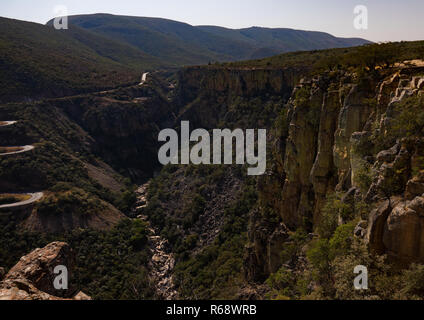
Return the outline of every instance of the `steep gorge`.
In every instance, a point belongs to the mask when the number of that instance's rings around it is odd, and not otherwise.
[[[422,142],[419,131],[413,133],[402,127],[408,105],[419,107],[424,90],[424,69],[413,63],[382,67],[374,72],[360,72],[351,68],[328,70],[313,74],[306,68],[276,68],[213,66],[186,68],[179,73],[177,93],[178,120],[190,120],[194,127],[264,128],[268,129],[268,169],[266,174],[257,179],[255,188],[258,193],[258,202],[241,214],[249,220],[245,230],[248,235],[243,255],[244,286],[239,284],[238,297],[262,297],[269,288],[261,287],[264,281],[283,267],[298,273],[305,272],[308,264],[305,250],[301,252],[296,263],[288,262],[284,254],[293,244],[293,236],[300,230],[306,233],[304,250],[316,242],[323,226],[330,218],[335,228],[354,225],[348,236],[365,244],[372,256],[387,255],[390,261],[405,268],[414,262],[423,263],[421,215],[423,211]],[[183,226],[184,241],[195,241],[183,252],[195,260],[203,259],[202,253],[212,248],[196,240],[194,231]],[[167,168],[166,180],[186,181],[200,179],[190,170],[172,170]],[[193,267],[181,255],[176,270],[187,268],[193,273]],[[226,230],[218,227],[214,244],[221,242]],[[234,199],[227,198],[223,203],[229,207]],[[161,199],[162,207],[168,203],[166,199]],[[214,182],[209,189],[218,185]],[[210,202],[206,198],[206,208]],[[336,207],[328,206],[337,203]]]
[[[423,115],[424,69],[418,65],[393,63],[375,67],[326,66],[315,71],[309,62],[276,66],[271,62],[252,62],[184,68],[172,77],[172,85],[156,72],[146,84],[28,104],[3,106],[0,110],[5,118],[22,119],[16,126],[5,131],[2,139],[25,143],[38,142],[33,159],[22,156],[18,160],[1,162],[0,189],[27,185],[48,190],[48,202],[37,208],[45,211],[44,223],[33,213],[26,225],[27,229],[39,232],[50,225],[47,231],[63,232],[78,228],[96,229],[96,225],[84,223],[85,219],[109,208],[118,218],[104,228],[112,231],[104,235],[112,248],[115,231],[125,240],[125,249],[136,263],[138,288],[126,287],[125,296],[195,299],[264,298],[339,297],[335,289],[344,271],[352,275],[350,263],[376,264],[381,255],[387,255],[390,262],[406,270],[411,263],[424,263],[424,239],[423,235],[424,191]],[[182,120],[190,120],[190,128],[267,129],[267,172],[259,178],[246,176],[246,166],[159,166],[157,162],[157,133],[164,128],[177,128]],[[334,287],[325,288],[324,296],[313,296],[320,281],[314,274],[322,269],[312,269],[317,255],[321,260],[315,263],[329,268],[323,283],[330,282]],[[120,174],[142,183],[154,176],[148,187],[137,193],[139,208],[131,213],[130,207],[135,201],[131,185]],[[98,297],[122,296],[117,292],[100,294],[91,281],[89,294]],[[77,201],[55,216],[47,215],[61,207],[55,197],[62,201]],[[75,216],[82,219],[56,226],[55,221]],[[352,259],[343,270],[334,257]],[[351,247],[358,244],[366,246],[366,251],[352,253]],[[311,53],[311,60],[320,60],[320,53]],[[141,214],[138,219],[125,219],[120,210],[133,218]],[[117,256],[117,269],[125,265]],[[298,290],[301,281],[307,284]],[[279,286],[277,295],[273,290]]]

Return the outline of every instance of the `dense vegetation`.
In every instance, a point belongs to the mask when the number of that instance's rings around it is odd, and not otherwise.
[[[269,286],[268,299],[325,299],[352,300],[399,299],[403,300],[424,298],[424,291],[422,285],[423,265],[411,264],[409,268],[403,269],[394,268],[392,262],[385,256],[376,256],[371,254],[362,241],[354,236],[354,229],[363,209],[368,204],[360,204],[355,208],[343,207],[336,195],[328,198],[324,213],[325,218],[318,228],[320,236],[311,241],[304,230],[300,229],[292,234],[290,244],[284,250],[282,254],[282,261],[284,265],[275,273],[271,274],[265,283]],[[352,290],[352,284],[356,275],[351,271],[359,264],[368,266],[369,278],[369,290],[362,291]],[[336,221],[338,215],[347,213],[351,216],[347,223],[338,226]],[[301,264],[301,269],[295,268]],[[369,206],[365,211],[369,213]],[[333,220],[330,225],[328,219]]]
[[[172,101],[179,104],[177,108],[168,109],[166,84],[157,89],[128,87],[111,92],[18,105],[0,106],[1,119],[20,121],[0,135],[0,145],[34,144],[36,148],[32,152],[13,157],[0,158],[0,190],[6,192],[39,189],[47,192],[36,208],[38,213],[48,217],[97,214],[112,205],[128,215],[136,201],[132,184],[110,168],[109,173],[117,182],[118,187],[112,190],[88,173],[87,166],[104,167],[106,162],[123,174],[132,174],[144,160],[150,175],[156,167],[151,165],[156,145],[152,142],[159,127],[173,125],[173,120],[188,117],[195,121],[198,128],[269,128],[269,170],[281,164],[282,150],[289,130],[287,101],[279,93],[261,92],[247,96],[223,93],[200,92],[191,101]],[[148,205],[144,212],[162,237],[169,241],[169,248],[176,256],[175,282],[181,298],[222,299],[238,297],[241,288],[248,285],[243,274],[245,246],[249,244],[249,221],[254,211],[264,223],[274,226],[283,222],[267,202],[263,189],[269,188],[275,202],[285,177],[271,185],[245,175],[246,167],[237,166],[165,166],[149,186]],[[269,299],[287,299],[414,298],[423,296],[423,266],[413,264],[406,272],[390,268],[385,257],[373,257],[353,235],[355,227],[372,209],[369,203],[359,202],[353,206],[344,202],[340,193],[329,193],[320,222],[314,230],[308,220],[307,227],[288,232],[288,240],[281,252],[281,268],[270,275],[262,286]],[[124,220],[109,231],[71,230],[58,234],[33,234],[20,230],[20,221],[7,217],[1,221],[0,240],[0,265],[9,268],[23,255],[54,240],[67,241],[77,254],[77,269],[74,280],[83,291],[97,299],[148,299],[153,297],[152,286],[149,282],[147,265],[151,257],[147,245],[148,227],[139,220]],[[109,39],[94,37],[93,32],[111,37],[109,30],[102,27],[112,17],[100,15],[93,20],[83,17],[75,17],[70,21],[92,31],[64,33],[86,63],[63,76],[63,70],[68,68],[74,56],[57,53],[45,57],[67,67],[47,68],[39,41],[46,41],[46,48],[63,42],[55,30],[39,26],[33,27],[42,37],[33,37],[34,58],[27,66],[13,55],[9,39],[0,44],[0,49],[6,52],[5,92],[13,94],[30,86],[41,90],[46,86],[60,93],[60,88],[67,87],[79,92],[130,81],[134,75],[124,64],[138,71],[155,65],[156,60],[132,47],[124,57],[128,45],[110,47]],[[255,68],[276,69],[288,67],[299,70],[300,74],[325,72],[330,77],[342,70],[356,73],[356,82],[363,86],[368,78],[378,81],[384,78],[385,68],[401,60],[424,57],[423,43],[416,42],[286,54],[266,59],[210,66],[207,68]],[[422,137],[424,125],[421,99],[408,99],[392,112],[396,115],[387,136],[381,136],[376,128],[367,142],[356,151],[363,156],[373,154],[392,146],[396,139]],[[118,37],[125,28],[133,28],[147,37],[156,36],[171,25],[176,31],[190,29],[193,35],[204,36],[188,26],[168,21],[120,18],[111,25],[120,24],[122,28],[112,38]],[[370,267],[374,280],[370,291],[362,295],[351,290],[352,268],[359,260]],[[312,129],[318,131],[320,108],[309,108],[307,90],[298,90],[294,98],[300,108],[308,109],[307,120]],[[196,59],[223,59],[236,52],[213,52],[203,46],[201,51],[191,50]],[[361,189],[368,190],[373,178],[368,167],[358,177]],[[124,40],[134,46],[141,46],[140,39],[129,36]],[[175,41],[162,35],[149,51],[165,40],[174,45]],[[23,66],[15,76],[8,77],[15,63]],[[1,20],[7,29],[19,22]],[[386,187],[397,193],[396,180]],[[145,23],[162,30],[145,31]],[[228,43],[215,34],[213,43]],[[22,26],[23,40],[30,25]],[[243,38],[243,33],[232,34],[227,37]],[[138,103],[145,99],[152,104]],[[91,69],[89,75],[80,72]],[[34,92],[26,91],[34,98]]]
[[[418,59],[424,59],[424,42],[420,41],[414,42],[404,42],[380,44],[372,44],[358,47],[333,49],[327,50],[319,50],[300,52],[287,53],[263,59],[245,61],[222,64],[223,67],[240,67],[263,68],[290,68],[305,69],[313,73],[321,73],[329,70],[346,69],[350,68],[354,70],[363,69],[372,69],[376,66],[387,66],[399,61]]]
[[[235,194],[227,195],[223,194],[221,189],[228,183],[236,184],[239,179],[245,179],[240,167],[210,166],[195,166],[183,167],[167,166],[162,170],[161,175],[154,179],[149,186],[149,206],[146,212],[150,220],[159,230],[161,235],[168,239],[172,250],[176,255],[176,266],[174,278],[181,297],[193,299],[224,299],[235,298],[243,281],[243,272],[242,267],[244,251],[244,247],[247,242],[247,230],[248,214],[255,206],[257,198],[255,179],[249,179],[243,182],[244,188]],[[205,226],[205,214],[216,222],[221,222],[216,235],[213,225]],[[224,201],[223,208],[214,208],[214,197]],[[228,177],[238,173],[238,177]]]
[[[1,144],[5,145],[9,144],[16,145],[35,144],[35,149],[27,153],[23,153],[18,155],[0,158],[0,190],[7,193],[11,191],[48,190],[55,192],[64,192],[69,191],[73,188],[95,203],[100,199],[117,205],[122,198],[119,189],[115,195],[89,176],[86,167],[87,162],[96,165],[99,160],[87,146],[87,134],[81,131],[76,124],[68,119],[56,108],[47,104],[35,104],[31,105],[13,105],[5,106],[0,109],[2,114],[18,119],[19,122],[0,135]],[[115,173],[115,178],[119,181],[129,183]],[[128,188],[122,183],[122,188]],[[53,123],[51,119],[57,119]]]
[[[249,214],[257,207],[257,178],[247,177],[247,166],[228,166],[224,165],[212,166],[203,165],[175,166],[168,165],[163,168],[160,173],[149,185],[149,205],[145,212],[153,226],[158,229],[159,233],[169,241],[170,249],[176,256],[176,264],[174,278],[181,297],[192,299],[229,299],[238,297],[240,289],[245,283],[243,272],[243,263],[247,238]],[[206,94],[200,91],[193,101],[186,102],[189,107],[183,108],[185,115],[181,117],[193,118],[193,127],[214,128],[271,128],[284,106],[284,99],[276,94],[266,93],[248,97],[218,93]]]
[[[148,271],[146,267],[150,257],[150,249],[146,246],[148,233],[145,223],[140,220],[124,220],[110,231],[76,230],[57,235],[51,234],[30,233],[19,230],[17,223],[12,217],[0,219],[0,260],[3,267],[10,268],[24,255],[37,248],[41,248],[53,241],[64,241],[69,244],[76,256],[76,267],[70,281],[71,286],[84,291],[95,299],[153,299],[153,292],[152,285],[149,281]]]
[[[256,203],[257,197],[255,186],[247,184],[241,198],[225,210],[225,222],[219,234],[212,244],[203,249],[200,253],[185,260],[180,260],[176,267],[175,274],[176,283],[182,296],[197,299],[232,299],[236,298],[244,282],[243,269],[244,248],[247,243],[247,237],[246,233],[247,227],[248,217],[247,213],[253,209]]]
[[[356,227],[367,223],[369,215],[378,203],[357,197],[348,201],[344,192],[329,192],[322,211],[320,223],[312,230],[303,228],[292,231],[281,253],[281,268],[276,272],[271,274],[265,283],[269,288],[266,298],[274,299],[424,299],[424,293],[421,283],[423,266],[418,264],[399,265],[393,261],[393,256],[381,256],[370,251],[359,237],[355,236]],[[232,66],[248,66],[274,68],[281,67],[295,67],[302,68],[301,59],[308,61],[307,67],[310,74],[317,74],[325,70],[336,75],[339,70],[355,72],[355,84],[366,87],[370,82],[379,83],[398,69],[390,68],[405,60],[424,59],[424,42],[414,42],[412,43],[394,43],[325,51],[288,54],[263,60],[236,63]],[[361,163],[362,167],[356,174],[355,181],[360,192],[366,193],[377,176],[376,168],[373,164],[379,152],[392,148],[397,142],[407,146],[412,146],[422,139],[424,125],[423,96],[413,96],[391,104],[387,110],[387,119],[382,129],[379,117],[370,126],[369,132],[351,151],[362,159],[370,159]],[[385,176],[383,183],[379,183],[376,191],[381,193],[382,199],[396,197],[405,198],[405,183],[424,169],[422,158],[417,151],[410,175],[405,177],[404,168],[393,167],[393,175]],[[352,290],[352,284],[356,275],[351,271],[359,264],[368,266],[369,276],[369,290],[361,291]],[[294,97],[297,106],[301,106],[306,93],[299,89]],[[287,123],[282,117],[277,124],[280,131],[279,135],[284,137]],[[361,102],[376,107],[376,97]],[[420,75],[420,68],[416,68],[413,75]],[[313,231],[317,234],[308,233]]]

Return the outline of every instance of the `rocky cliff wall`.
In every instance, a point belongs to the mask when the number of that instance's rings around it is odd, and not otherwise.
[[[251,96],[263,92],[270,94],[279,93],[288,96],[287,90],[300,80],[301,72],[293,68],[287,69],[240,68],[191,67],[181,70],[178,76],[180,97],[186,101],[190,101],[201,90],[211,93],[223,92],[238,95]]]
[[[343,201],[357,208],[364,203],[375,210],[363,214],[356,230],[369,244],[370,250],[391,256],[395,261],[406,263],[423,260],[423,223],[421,213],[423,209],[422,158],[422,138],[408,138],[392,140],[393,122],[399,112],[398,107],[409,97],[418,97],[424,93],[424,79],[421,68],[390,69],[376,77],[363,77],[345,72],[326,73],[312,78],[305,78],[295,87],[287,105],[286,118],[287,127],[285,133],[274,136],[274,165],[272,171],[260,180],[262,201],[278,215],[281,223],[272,223],[260,214],[252,216],[249,234],[251,244],[247,250],[245,267],[247,279],[260,280],[278,269],[282,264],[280,255],[288,231],[302,228],[313,234],[322,219],[322,210],[331,194],[339,193]],[[391,148],[380,151],[376,141]],[[365,174],[370,184],[364,186]],[[339,223],[343,223],[344,217],[338,216]]]
[[[135,180],[144,180],[152,175],[153,171],[158,168],[157,153],[159,146],[157,139],[160,129],[173,127],[175,116],[173,108],[162,94],[157,91],[154,85],[147,84],[142,87],[138,86],[123,88],[114,91],[57,100],[52,102],[92,137],[93,141],[90,146],[92,152],[99,156],[117,171],[124,171]]]

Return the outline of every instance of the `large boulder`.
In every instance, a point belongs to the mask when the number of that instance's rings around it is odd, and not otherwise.
[[[68,269],[68,275],[70,281],[72,279],[72,271],[75,265],[75,258],[71,249],[67,243],[61,242],[54,242],[41,249],[36,249],[29,254],[22,257],[18,263],[8,272],[3,280],[0,284],[0,300],[50,300],[69,299],[73,297],[79,300],[90,298],[82,292],[78,292],[69,280],[69,288],[66,290],[56,290],[54,287],[54,280],[58,275],[54,273],[54,269],[58,266],[63,265]]]
[[[424,171],[421,171],[418,175],[409,180],[406,186],[405,196],[407,200],[412,200],[416,197],[421,195],[424,194]]]
[[[377,208],[372,211],[369,217],[367,234],[366,238],[371,252],[377,254],[381,255],[386,253],[386,249],[383,240],[385,225],[387,219],[391,212],[392,208],[391,201],[387,200],[380,204]]]
[[[412,155],[411,148],[405,140],[400,147],[396,145],[390,149],[379,153],[377,157],[377,161],[374,165],[375,175],[372,183],[366,195],[366,201],[370,203],[385,199],[390,196],[394,196],[402,194],[405,189],[411,173],[411,159]],[[387,162],[394,159],[392,162]]]
[[[378,255],[386,254],[393,260],[404,265],[414,262],[420,263],[424,263],[424,194],[411,200],[401,200],[401,198],[392,198],[381,203],[369,216],[367,238],[371,252]]]
[[[386,249],[387,254],[394,257],[401,262],[409,263],[412,262],[424,262],[424,197],[420,196],[410,201],[404,201],[399,203],[392,211],[388,217],[385,226],[383,238],[383,242]]]

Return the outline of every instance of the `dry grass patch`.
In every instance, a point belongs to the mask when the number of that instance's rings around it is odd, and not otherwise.
[[[21,147],[0,147],[0,153],[6,153],[22,151],[25,148]]]
[[[30,195],[24,194],[0,194],[0,205],[17,203],[18,202],[29,200],[31,197]]]

